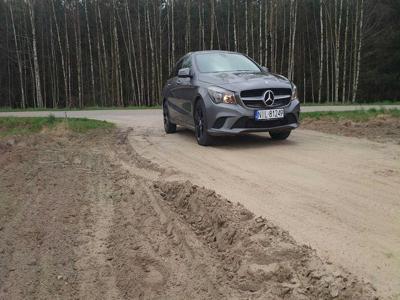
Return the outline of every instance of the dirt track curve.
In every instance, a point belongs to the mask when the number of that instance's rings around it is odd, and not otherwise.
[[[99,111],[67,113],[71,116],[84,116],[112,121],[122,126],[134,128],[127,139],[138,154],[169,171],[162,175],[169,180],[186,180],[215,191],[233,202],[239,202],[255,214],[264,216],[289,232],[298,242],[307,244],[316,249],[319,255],[336,265],[340,265],[373,283],[383,297],[397,299],[400,294],[400,145],[377,143],[362,139],[343,137],[298,129],[286,142],[273,142],[261,134],[234,138],[223,138],[213,147],[198,147],[191,131],[181,130],[175,134],[166,136],[163,132],[161,114],[159,110],[113,112]]]

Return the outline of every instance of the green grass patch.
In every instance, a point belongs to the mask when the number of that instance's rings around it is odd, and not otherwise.
[[[0,117],[0,137],[15,135],[21,135],[37,133],[44,129],[48,129],[52,130],[58,126],[63,125],[68,129],[74,132],[83,133],[95,129],[109,129],[114,127],[114,124],[105,121],[101,121],[81,118],[57,118],[50,114],[48,117]]]
[[[359,110],[353,111],[333,112],[334,111],[326,112],[310,112],[302,113],[302,119],[312,119],[319,120],[323,119],[346,120],[350,120],[356,122],[363,122],[368,121],[375,118],[380,115],[384,115],[396,118],[400,118],[400,109],[370,109],[368,110]]]
[[[361,101],[353,103],[331,103],[333,102],[325,103],[315,103],[309,102],[303,103],[300,105],[305,106],[355,106],[372,105],[381,106],[396,105],[400,105],[400,101],[394,100],[386,100],[382,101],[370,102],[365,102]]]
[[[55,111],[83,111],[90,110],[88,111],[99,110],[140,110],[155,109],[159,109],[163,108],[159,105],[154,105],[156,106],[137,106],[115,107],[86,107],[82,109],[76,108],[67,109],[65,108],[40,108],[42,109],[34,108],[29,108],[23,109],[19,108],[1,107],[0,108],[0,112],[14,112],[35,111],[50,111],[48,112]]]
[[[63,121],[68,123],[67,125],[69,129],[75,132],[82,133],[84,133],[90,130],[97,129],[109,129],[114,127],[115,125],[106,121],[102,121],[89,119],[81,118],[74,118],[70,119],[66,120],[68,121],[63,120]]]

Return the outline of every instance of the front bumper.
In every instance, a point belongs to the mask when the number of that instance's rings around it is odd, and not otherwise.
[[[295,129],[299,126],[300,104],[298,99],[291,101],[286,107],[275,107],[278,108],[283,108],[285,113],[285,118],[280,120],[262,121],[256,121],[254,117],[255,111],[256,109],[247,108],[240,105],[220,104],[219,105],[211,104],[207,108],[207,113],[208,133],[213,136],[230,135],[234,135],[251,132],[263,132],[283,130],[291,130]]]

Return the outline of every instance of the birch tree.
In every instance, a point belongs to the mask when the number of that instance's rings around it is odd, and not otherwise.
[[[41,87],[41,82],[39,66],[39,61],[38,56],[37,45],[36,28],[35,19],[34,0],[29,0],[28,2],[29,8],[29,12],[32,34],[32,47],[33,51],[34,71],[35,82],[36,94],[36,104],[38,108],[43,108],[43,101]]]
[[[0,65],[4,66],[0,71],[0,104],[23,107],[82,107],[90,105],[153,105],[161,103],[162,88],[178,59],[188,51],[215,49],[232,50],[247,53],[261,64],[270,67],[273,72],[282,73],[297,84],[300,97],[305,101],[332,102],[356,102],[362,99],[379,98],[380,93],[387,99],[400,97],[396,92],[396,57],[395,48],[396,35],[400,28],[395,21],[400,11],[393,1],[384,2],[369,0],[209,0],[100,0],[0,0]],[[380,75],[389,72],[392,80],[383,80],[382,76],[373,76],[379,70]]]

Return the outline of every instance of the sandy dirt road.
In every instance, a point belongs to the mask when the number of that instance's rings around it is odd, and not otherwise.
[[[221,139],[216,146],[207,148],[199,147],[190,131],[182,130],[175,134],[166,136],[162,129],[161,111],[157,110],[143,111],[123,111],[117,112],[97,111],[68,113],[69,116],[83,116],[112,121],[122,126],[130,126],[134,128],[129,137],[130,143],[138,154],[158,164],[169,171],[163,175],[170,180],[187,179],[196,184],[212,189],[234,202],[239,202],[258,215],[263,215],[288,231],[298,242],[310,245],[317,250],[320,255],[338,265],[342,266],[373,283],[384,298],[398,299],[400,295],[400,146],[392,144],[382,144],[360,139],[343,137],[298,129],[289,140],[284,142],[274,142],[261,135],[255,135]]]
[[[241,205],[231,202],[212,191],[195,185],[188,181],[168,181],[170,171],[140,156],[129,143],[127,129],[93,132],[86,134],[73,134],[59,127],[55,130],[44,132],[27,137],[0,138],[0,299],[230,299],[328,299],[377,299],[373,287],[346,271],[321,259],[312,248],[297,243],[289,234],[266,219],[253,214]]]

